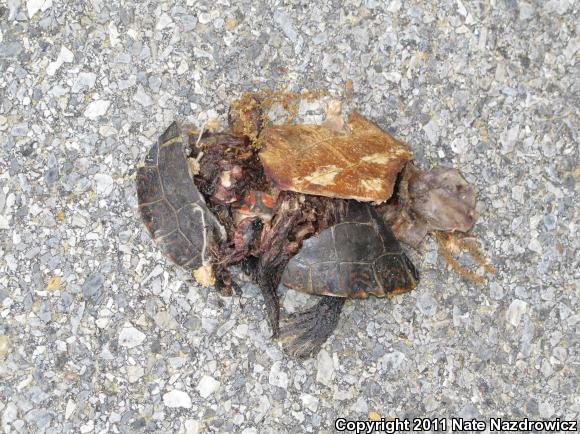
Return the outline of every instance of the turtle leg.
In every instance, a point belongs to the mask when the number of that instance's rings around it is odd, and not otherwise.
[[[279,273],[277,273],[269,267],[265,266],[260,266],[256,271],[256,280],[257,284],[261,290],[266,307],[268,321],[272,331],[272,338],[278,337],[280,328],[279,327],[280,308],[279,303],[279,298],[276,289],[280,279]]]
[[[280,311],[277,290],[283,272],[291,255],[289,251],[289,237],[293,229],[301,222],[302,217],[297,199],[290,198],[290,200],[278,205],[281,210],[274,219],[271,227],[262,234],[259,249],[262,253],[255,269],[255,280],[262,292],[266,306],[269,322],[273,333],[272,338],[279,337],[279,319]]]
[[[342,308],[346,299],[339,297],[321,296],[320,301],[313,307],[303,312],[295,314],[289,315],[280,333],[280,337],[285,351],[292,356],[301,359],[305,359],[319,352],[320,348],[333,332],[337,326]]]

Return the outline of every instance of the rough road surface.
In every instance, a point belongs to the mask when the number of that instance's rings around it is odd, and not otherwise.
[[[157,2],[2,0],[0,8],[0,432],[189,432],[331,432],[336,418],[357,419],[439,417],[534,419],[578,419],[578,196],[579,66],[578,6],[572,0],[441,2],[364,1],[274,2],[193,1]],[[176,118],[199,124],[216,115],[224,122],[227,104],[244,90],[261,88],[324,89],[340,95],[349,79],[354,83],[350,105],[412,146],[419,164],[426,168],[440,164],[459,168],[478,189],[481,217],[473,232],[499,271],[484,285],[474,285],[448,269],[431,237],[412,256],[423,277],[418,290],[395,299],[347,303],[337,331],[316,358],[301,363],[287,358],[270,338],[259,290],[246,283],[242,297],[226,299],[193,284],[190,275],[165,259],[146,233],[136,212],[135,168],[159,134]],[[301,106],[302,119],[313,120],[323,112],[321,103]],[[300,309],[305,297],[289,291],[284,301],[286,310]]]

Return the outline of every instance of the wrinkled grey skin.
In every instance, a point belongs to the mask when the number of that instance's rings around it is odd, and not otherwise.
[[[410,178],[408,190],[412,209],[417,215],[421,217],[428,223],[430,230],[468,232],[479,217],[475,209],[476,201],[476,193],[474,188],[468,183],[457,169],[437,168],[428,172],[419,171]]]
[[[475,209],[476,205],[476,193],[474,187],[468,183],[457,169],[443,168],[438,168],[428,171],[422,171],[409,164],[405,168],[399,188],[399,196],[397,205],[388,205],[382,209],[383,216],[399,240],[415,247],[420,243],[427,233],[434,231],[454,231],[467,232],[473,227],[479,215]]]

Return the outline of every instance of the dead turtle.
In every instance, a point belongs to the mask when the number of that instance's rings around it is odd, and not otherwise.
[[[370,205],[353,201],[277,190],[264,174],[256,150],[249,147],[247,137],[227,133],[205,134],[197,142],[196,135],[174,122],[162,135],[146,157],[144,166],[137,170],[137,196],[142,218],[151,235],[167,256],[177,264],[196,270],[215,264],[215,284],[225,292],[234,285],[227,272],[227,266],[241,262],[252,275],[264,295],[273,335],[279,336],[279,306],[277,288],[281,279],[291,288],[322,296],[320,302],[307,312],[293,317],[282,331],[288,351],[298,357],[306,357],[316,352],[336,327],[345,298],[366,298],[371,294],[380,297],[412,289],[418,283],[418,274],[390,231]],[[188,161],[188,155],[199,163],[195,172]]]
[[[251,275],[263,293],[273,337],[282,336],[285,350],[301,359],[317,352],[336,327],[341,309],[347,298],[383,297],[413,290],[420,279],[417,272],[375,206],[387,201],[396,189],[399,174],[413,156],[408,147],[357,113],[351,114],[347,126],[340,121],[308,126],[268,126],[262,131],[263,117],[257,113],[261,104],[256,103],[248,110],[242,109],[230,114],[230,129],[221,133],[197,132],[175,123],[171,125],[149,152],[144,166],[137,170],[137,189],[139,208],[146,227],[167,256],[178,264],[192,269],[197,280],[207,285],[214,285],[226,296],[238,288],[228,272],[229,266],[238,264]],[[290,317],[281,331],[279,325],[280,308],[277,292],[280,282],[293,289],[320,296],[320,301],[310,310]],[[265,146],[262,152],[256,144],[258,140]]]

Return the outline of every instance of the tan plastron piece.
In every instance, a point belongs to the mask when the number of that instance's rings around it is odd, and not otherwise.
[[[412,153],[407,145],[396,139],[360,114],[353,112],[348,117],[349,132],[341,132],[323,125],[279,125],[266,128],[261,135],[266,146],[260,155],[266,174],[278,188],[308,194],[381,203],[390,198],[398,174],[407,161],[412,160]]]

